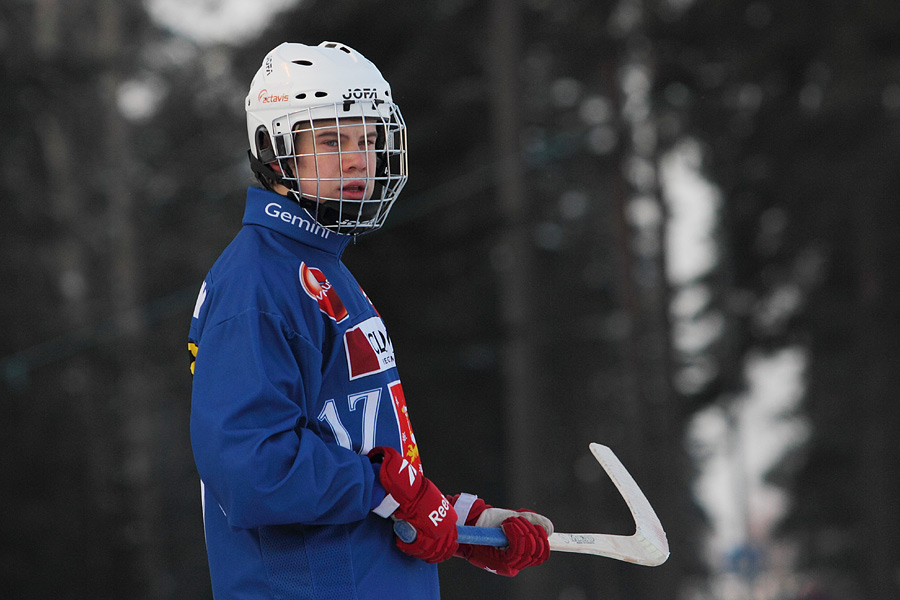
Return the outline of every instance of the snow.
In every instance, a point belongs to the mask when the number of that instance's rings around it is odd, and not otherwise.
[[[787,451],[804,442],[809,435],[809,425],[796,412],[803,393],[807,355],[802,349],[786,348],[768,355],[755,355],[748,362],[744,371],[749,390],[727,407],[716,405],[698,414],[691,424],[689,438],[696,457],[703,469],[694,489],[710,516],[713,526],[710,548],[714,560],[721,560],[729,552],[750,542],[763,543],[775,522],[782,516],[788,501],[784,493],[764,481],[765,475]]]
[[[128,119],[134,121],[141,121],[150,118],[156,111],[158,105],[165,95],[166,85],[162,79],[154,77],[147,77],[128,80],[122,83],[117,92],[117,104],[121,113]]]
[[[147,11],[158,24],[193,40],[200,45],[225,44],[238,44],[252,39],[260,33],[277,14],[298,4],[302,0],[260,0],[249,2],[245,0],[145,0]]]
[[[661,183],[665,190],[670,219],[668,225],[667,272],[672,285],[685,284],[709,272],[719,260],[714,235],[718,210],[721,200],[717,189],[702,177],[699,170],[702,158],[701,145],[689,139],[682,142],[663,158],[661,166]]]
[[[708,546],[708,559],[715,575],[710,587],[723,586],[717,598],[735,598],[747,594],[743,574],[732,571],[735,557],[762,552],[762,563],[747,568],[758,568],[767,563],[772,576],[762,580],[772,582],[783,569],[789,569],[790,557],[771,538],[772,528],[784,514],[790,500],[783,491],[765,482],[765,477],[786,452],[806,442],[810,428],[798,409],[804,393],[807,353],[801,347],[789,347],[767,354],[757,353],[748,357],[744,365],[745,392],[737,397],[724,399],[696,415],[690,424],[686,441],[700,472],[693,491],[712,522]],[[722,336],[724,322],[721,314],[703,313],[710,301],[710,290],[698,280],[717,266],[719,259],[715,231],[719,225],[718,211],[722,200],[717,189],[701,176],[702,147],[688,138],[662,159],[660,175],[670,219],[667,225],[667,274],[674,291],[671,309],[675,349],[685,354],[702,357],[704,348]],[[798,308],[798,290],[790,288],[776,290],[756,315],[763,325],[772,326]],[[675,377],[682,391],[700,388],[716,368],[698,360]],[[776,596],[762,591],[759,598]]]

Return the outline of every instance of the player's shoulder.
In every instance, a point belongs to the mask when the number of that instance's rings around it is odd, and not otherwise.
[[[233,279],[237,281],[250,282],[263,278],[269,273],[294,266],[296,259],[270,232],[262,228],[244,226],[218,257],[210,271],[218,280],[227,281]]]
[[[251,310],[281,315],[292,323],[303,316],[298,314],[302,307],[297,303],[304,263],[317,263],[318,256],[312,248],[309,253],[301,244],[292,244],[282,236],[261,227],[244,227],[221,254],[208,273],[206,280],[207,285],[223,307],[227,307],[227,312]]]

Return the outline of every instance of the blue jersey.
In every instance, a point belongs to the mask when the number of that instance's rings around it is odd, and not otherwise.
[[[242,229],[209,271],[196,303],[189,335],[193,375],[191,437],[195,460],[203,485],[203,507],[207,549],[214,596],[222,599],[426,600],[439,598],[436,566],[405,555],[394,544],[391,523],[371,512],[386,495],[366,454],[373,446],[392,446],[421,468],[389,337],[379,314],[339,257],[351,238],[322,229],[298,204],[273,192],[250,188]]]

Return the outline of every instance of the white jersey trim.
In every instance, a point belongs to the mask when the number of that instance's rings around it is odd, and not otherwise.
[[[390,517],[399,507],[399,503],[389,494],[387,494],[380,504],[371,511],[379,516],[386,518]]]

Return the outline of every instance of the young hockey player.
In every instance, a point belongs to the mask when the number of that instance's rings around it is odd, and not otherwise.
[[[479,567],[509,576],[548,559],[551,522],[536,513],[492,508],[473,495],[445,496],[424,476],[390,340],[380,315],[340,259],[352,237],[379,229],[407,180],[406,127],[386,81],[372,63],[344,44],[325,42],[316,47],[284,43],[268,53],[253,80],[246,101],[250,165],[263,188],[249,188],[242,228],[206,276],[194,310],[189,337],[193,378],[190,437],[201,480],[205,533],[213,591],[218,599],[266,599],[427,600],[439,598],[436,564],[457,554]],[[457,541],[457,524],[503,527],[510,542],[507,548],[461,545]],[[417,529],[417,539],[408,545],[395,538],[390,517],[406,520]]]

